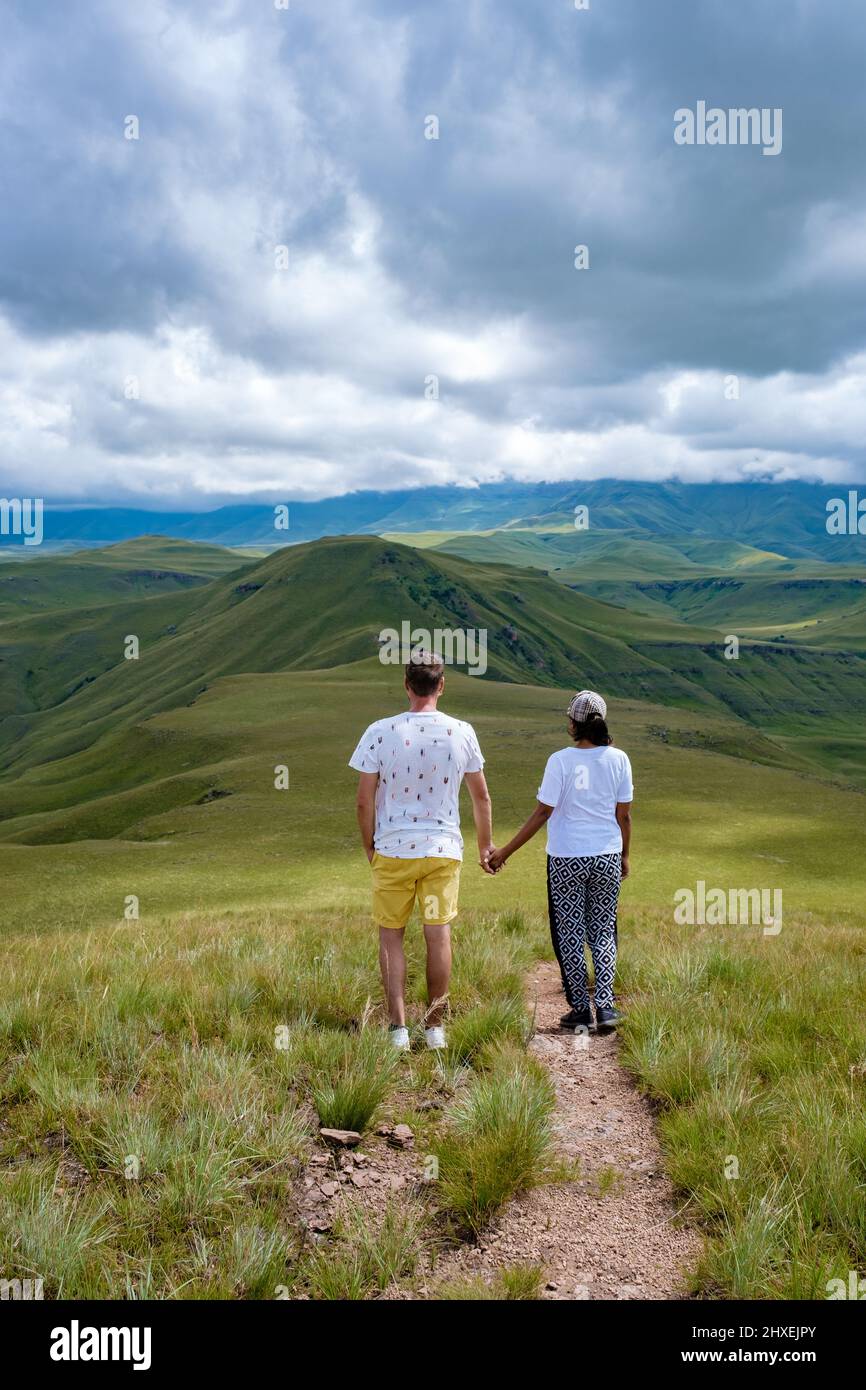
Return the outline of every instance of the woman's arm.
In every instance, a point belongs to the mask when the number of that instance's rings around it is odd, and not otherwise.
[[[617,802],[615,811],[616,819],[622,834],[622,878],[628,877],[630,870],[629,854],[631,833],[631,802]]]
[[[536,807],[519,831],[515,835],[505,846],[494,851],[490,856],[488,862],[494,872],[499,870],[513,853],[529,840],[545,825],[555,808],[542,802],[537,802]]]

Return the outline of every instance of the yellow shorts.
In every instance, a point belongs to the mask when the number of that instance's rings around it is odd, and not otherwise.
[[[449,924],[457,915],[461,860],[443,857],[401,858],[384,856],[375,851],[371,862],[373,890],[372,911],[377,924],[386,928],[402,929],[407,925],[417,897],[423,922],[434,924]]]

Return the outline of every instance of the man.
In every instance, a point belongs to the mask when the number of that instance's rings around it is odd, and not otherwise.
[[[447,1046],[442,1022],[448,995],[451,967],[450,923],[456,918],[463,847],[459,816],[459,788],[464,779],[471,796],[481,867],[489,873],[488,856],[493,852],[490,798],[482,769],[484,761],[472,726],[437,710],[445,685],[443,660],[439,655],[415,649],[406,667],[404,683],[410,710],[373,723],[361,738],[349,764],[360,773],[357,800],[357,815],[364,849],[372,866],[373,912],[379,928],[379,960],[395,1048],[409,1050],[404,998],[406,969],[403,941],[405,928],[417,898],[423,921],[427,955],[426,1044],[433,1050]]]

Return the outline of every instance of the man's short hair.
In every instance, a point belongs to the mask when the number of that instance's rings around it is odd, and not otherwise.
[[[412,651],[405,669],[406,682],[414,694],[421,696],[427,696],[436,692],[444,675],[445,665],[442,657],[437,653],[429,652],[419,648]]]

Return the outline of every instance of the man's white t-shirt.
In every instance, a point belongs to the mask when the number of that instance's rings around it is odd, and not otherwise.
[[[472,725],[438,711],[431,713],[404,713],[372,723],[360,740],[348,764],[359,772],[378,772],[374,845],[379,854],[395,858],[438,857],[462,859],[463,844],[459,819],[459,789],[465,773],[481,771],[485,763]]]
[[[614,815],[617,802],[630,802],[633,798],[633,782],[630,761],[624,752],[612,746],[581,748],[574,746],[556,752],[549,758],[537,796],[539,801],[555,808],[547,824],[547,854],[556,857],[585,857],[621,853],[622,835]]]

